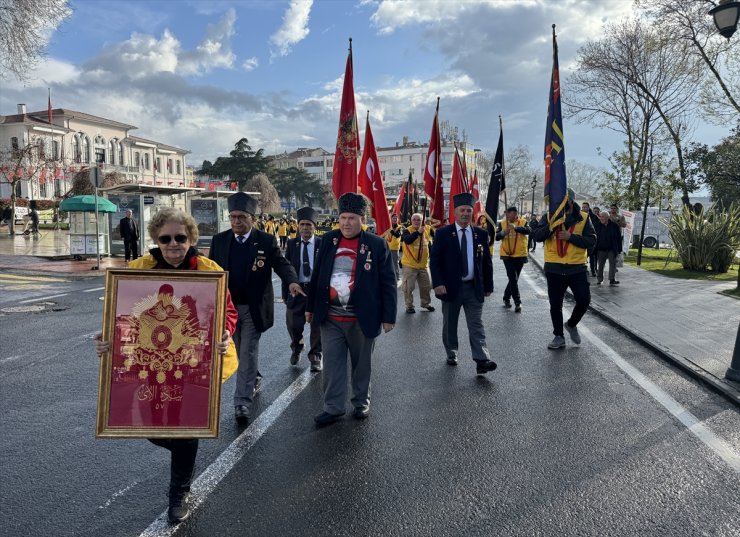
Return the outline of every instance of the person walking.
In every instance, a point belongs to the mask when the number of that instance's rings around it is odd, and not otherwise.
[[[280,220],[277,226],[277,233],[279,238],[280,244],[280,248],[284,251],[287,245],[288,233],[289,226],[287,222],[283,216]]]
[[[124,251],[125,261],[128,263],[131,259],[136,260],[139,256],[139,251],[138,242],[139,236],[138,225],[133,217],[133,213],[131,209],[128,209],[124,218],[120,218],[120,234],[124,244]]]
[[[536,242],[531,232],[528,236],[528,250],[532,252],[536,251]],[[538,222],[537,215],[531,214],[529,222],[529,227],[530,231],[534,229],[538,226]]]
[[[595,229],[597,238],[596,243],[595,252],[598,259],[597,276],[597,284],[602,284],[604,277],[604,267],[608,259],[609,264],[608,277],[610,285],[616,285],[620,283],[616,278],[616,257],[622,250],[622,244],[621,231],[617,223],[612,220],[607,213],[603,212],[599,216]]]
[[[297,225],[299,236],[288,240],[286,253],[286,257],[297,273],[300,286],[305,294],[309,294],[311,276],[315,266],[315,257],[321,244],[322,239],[315,235],[317,216],[316,211],[308,206],[297,210],[298,221]],[[286,305],[286,324],[291,340],[291,348],[292,352],[290,360],[291,365],[297,365],[305,345],[303,334],[306,321],[305,317],[306,297],[299,294],[294,296],[289,293],[288,285],[283,281],[282,290],[282,297]],[[310,327],[310,345],[308,356],[311,372],[317,372],[322,370],[322,352],[320,328],[316,322],[311,322]]]
[[[492,260],[489,248],[489,236],[486,230],[471,227],[471,223],[475,201],[474,195],[467,193],[462,193],[453,197],[455,223],[436,230],[434,246],[431,251],[430,262],[432,281],[435,295],[442,301],[443,329],[442,337],[448,366],[456,366],[458,362],[458,337],[457,332],[460,309],[464,309],[473,359],[476,364],[476,374],[481,375],[496,369],[497,365],[490,357],[486,342],[485,330],[482,321],[482,313],[484,298],[491,295],[493,288]]]
[[[504,307],[511,308],[511,299],[514,298],[515,312],[521,312],[522,307],[518,281],[523,265],[528,261],[527,246],[527,241],[530,229],[525,218],[518,216],[517,208],[513,206],[507,209],[505,218],[499,225],[495,236],[496,240],[502,241],[499,250],[500,257],[504,264],[508,280],[503,297]]]
[[[550,230],[547,213],[541,217],[539,227],[534,231],[535,241],[544,242],[544,270],[547,281],[550,310],[554,338],[548,345],[548,349],[559,349],[565,347],[564,330],[567,330],[573,343],[580,344],[581,339],[576,326],[587,311],[591,298],[587,272],[588,251],[595,247],[596,234],[587,214],[580,211],[580,207],[575,203],[575,192],[569,188],[565,222],[555,230]],[[567,322],[563,324],[563,302],[565,291],[570,288],[575,300],[575,306]]]
[[[262,377],[259,371],[259,342],[261,335],[274,324],[274,296],[272,282],[273,270],[288,287],[289,294],[305,295],[299,283],[294,269],[283,256],[274,236],[260,231],[253,225],[258,203],[256,199],[243,192],[238,192],[227,198],[231,228],[213,236],[208,257],[229,272],[229,290],[238,313],[238,321],[234,338],[239,359],[234,397],[235,419],[244,423],[249,421],[254,396],[260,389]]]
[[[208,258],[200,255],[195,247],[199,235],[196,222],[191,216],[178,209],[168,207],[160,210],[150,220],[147,230],[151,239],[157,246],[146,255],[131,262],[127,268],[134,269],[220,271],[224,270]],[[169,450],[171,459],[167,517],[170,523],[175,524],[184,521],[190,514],[187,502],[194,473],[199,440],[190,438],[157,438],[148,440],[158,446]],[[228,379],[236,369],[236,351],[231,338],[236,329],[237,312],[227,291],[226,301],[225,330],[218,345],[218,353],[223,357],[222,382]],[[111,350],[111,341],[103,341],[103,333],[97,333],[94,338],[96,351],[99,357]],[[171,294],[172,287],[166,284],[162,287],[168,287]]]
[[[391,215],[391,227],[383,233],[383,237],[386,241],[389,249],[396,279],[397,282],[400,279],[399,252],[401,245],[401,238],[403,230],[402,226],[399,225],[399,216],[395,213]]]
[[[409,226],[403,229],[401,239],[402,263],[402,285],[407,315],[415,313],[413,298],[413,291],[418,281],[421,308],[431,312],[436,310],[431,304],[431,282],[428,270],[429,255],[431,240],[431,233],[430,226],[423,224],[423,216],[419,213],[414,213],[411,217],[411,222]]]
[[[599,221],[598,215],[599,211],[599,207],[595,207],[592,211],[588,202],[581,203],[581,211],[587,214],[590,221],[595,230]],[[592,248],[588,253],[590,273],[592,277],[596,277],[597,260],[596,250]]]
[[[317,427],[324,427],[336,422],[344,415],[347,389],[347,354],[350,358],[353,414],[354,419],[366,419],[370,411],[371,360],[376,337],[383,331],[387,333],[395,327],[397,306],[397,288],[388,248],[384,239],[362,229],[369,201],[360,194],[346,193],[338,199],[339,221],[340,227],[323,236],[312,275],[306,309],[306,321],[320,324],[324,363],[324,396],[323,411],[314,418]]]

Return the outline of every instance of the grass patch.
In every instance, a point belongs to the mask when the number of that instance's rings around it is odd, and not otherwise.
[[[668,249],[651,249],[643,248],[640,268],[654,272],[668,277],[684,279],[720,281],[737,281],[738,275],[738,265],[733,265],[727,273],[719,274],[708,272],[698,272],[685,270],[681,264],[676,261],[677,257],[675,251]],[[625,258],[625,263],[631,266],[636,266],[637,254],[637,249],[630,249],[629,253]]]
[[[39,229],[55,229],[55,228],[57,224],[53,223],[40,223],[39,225]],[[69,228],[69,223],[67,222],[62,222],[60,223],[59,224],[59,229],[66,230],[70,229]]]
[[[740,288],[736,287],[735,289],[725,290],[721,291],[721,295],[722,294],[738,299],[740,299]]]

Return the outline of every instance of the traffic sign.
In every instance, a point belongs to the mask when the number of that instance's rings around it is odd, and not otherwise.
[[[282,207],[280,208],[291,209],[292,209],[296,207],[296,204],[293,202],[281,202],[280,206]]]

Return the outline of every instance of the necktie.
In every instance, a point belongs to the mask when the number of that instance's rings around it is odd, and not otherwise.
[[[238,236],[236,238],[239,244],[244,244],[246,237],[242,235]]]
[[[309,242],[307,241],[302,241],[304,246],[303,250],[302,261],[302,266],[303,274],[306,278],[310,277],[311,273],[309,258],[308,248]]]
[[[461,250],[462,256],[462,263],[463,273],[462,277],[465,278],[468,276],[469,269],[468,262],[468,257],[467,252],[468,252],[466,232],[468,228],[461,228],[462,236],[460,243]]]

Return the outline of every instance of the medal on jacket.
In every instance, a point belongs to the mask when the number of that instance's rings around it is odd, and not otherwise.
[[[364,269],[365,271],[369,271],[371,270],[371,266],[372,260],[370,251],[368,251],[368,253],[365,264],[364,265]],[[361,253],[365,253],[363,252],[361,251]]]
[[[332,239],[332,242],[334,246],[338,246],[337,245],[339,241],[340,240],[336,237]]]

